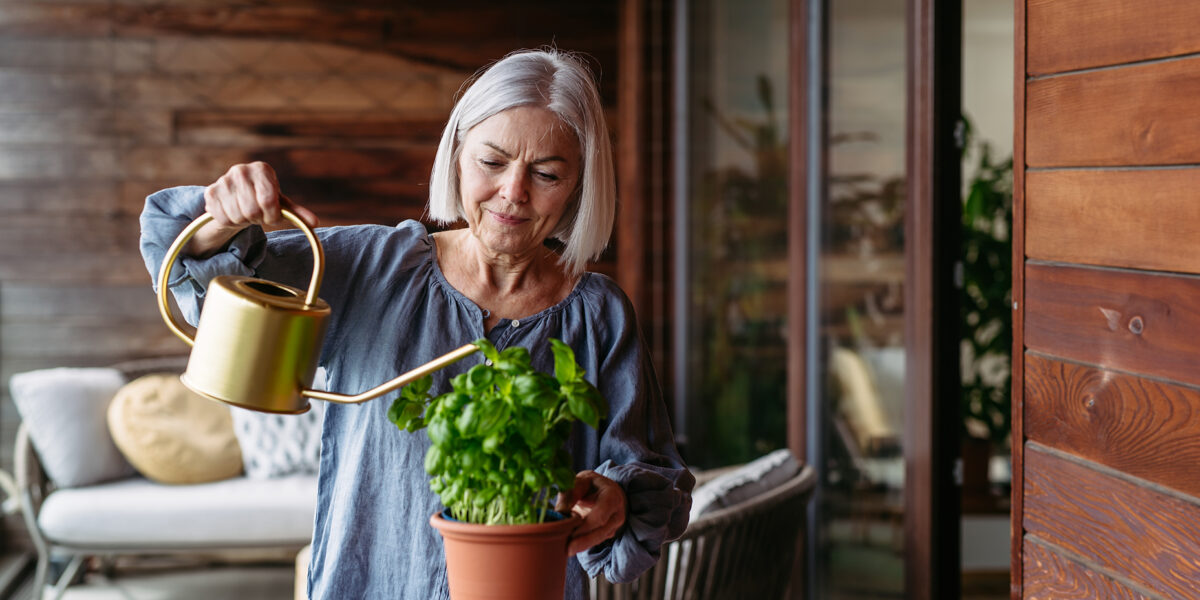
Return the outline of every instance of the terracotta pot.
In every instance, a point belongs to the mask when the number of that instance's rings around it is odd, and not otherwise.
[[[443,536],[451,600],[562,600],[564,593],[568,535],[581,521],[578,517],[531,525],[481,525],[448,520],[438,511],[429,521]]]

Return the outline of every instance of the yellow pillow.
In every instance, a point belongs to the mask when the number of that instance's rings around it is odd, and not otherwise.
[[[123,386],[112,400],[107,415],[109,428],[113,441],[126,458],[141,474],[160,483],[177,484],[201,483],[221,480],[239,475],[242,469],[242,458],[229,410],[225,405],[202,397],[187,389],[175,374],[154,374],[141,377]]]

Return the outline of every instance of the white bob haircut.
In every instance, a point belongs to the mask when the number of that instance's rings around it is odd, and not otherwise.
[[[610,143],[598,92],[590,71],[580,59],[568,53],[547,49],[514,52],[477,74],[456,104],[441,137],[431,176],[429,206],[430,218],[445,226],[465,218],[459,185],[458,164],[463,140],[470,129],[492,116],[512,108],[530,106],[548,109],[573,131],[580,145],[582,162],[577,190],[550,236],[565,244],[560,262],[569,273],[576,276],[585,269],[588,260],[598,258],[607,245],[612,230],[615,212],[615,185]]]

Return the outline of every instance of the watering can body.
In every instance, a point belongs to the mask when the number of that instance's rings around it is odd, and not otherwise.
[[[214,278],[209,286],[186,371],[180,378],[186,386],[206,397],[246,408],[275,413],[299,413],[308,410],[308,403],[301,392],[311,384],[316,370],[331,307],[319,298],[313,306],[304,305],[304,291],[279,284],[246,277],[225,275]]]
[[[310,388],[318,363],[330,313],[330,306],[317,296],[324,268],[323,251],[315,233],[292,212],[286,210],[282,213],[305,233],[314,253],[314,266],[309,288],[305,290],[253,277],[225,275],[211,279],[196,329],[177,321],[171,312],[168,300],[168,285],[170,270],[188,240],[213,217],[207,212],[187,226],[167,251],[158,278],[159,309],[168,327],[193,349],[181,380],[185,386],[205,397],[232,405],[263,412],[298,415],[309,409],[309,398],[347,404],[360,403],[392,391],[477,351],[475,344],[467,344],[381,385],[356,395],[344,395]]]

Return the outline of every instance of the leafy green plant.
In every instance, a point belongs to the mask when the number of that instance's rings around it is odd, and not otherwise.
[[[1011,387],[1010,362],[1012,339],[1012,271],[1011,264],[1012,244],[1010,232],[1013,206],[1012,187],[1012,158],[994,159],[988,144],[983,142],[974,143],[970,121],[963,117],[964,149],[975,147],[979,154],[963,201],[962,224],[962,252],[963,282],[960,305],[963,333],[962,343],[964,435],[987,439],[997,446],[1004,444],[1011,430]]]
[[[425,428],[432,444],[425,456],[425,469],[431,476],[431,487],[456,519],[474,524],[522,524],[543,522],[556,493],[572,488],[575,477],[571,459],[564,447],[573,422],[579,420],[594,428],[607,413],[607,403],[599,391],[587,380],[570,347],[553,337],[550,341],[554,360],[554,376],[534,370],[527,348],[511,347],[499,352],[486,338],[474,341],[488,361],[452,378],[450,391],[434,396],[430,375],[405,386],[389,410],[388,417],[399,429],[412,432]]]

